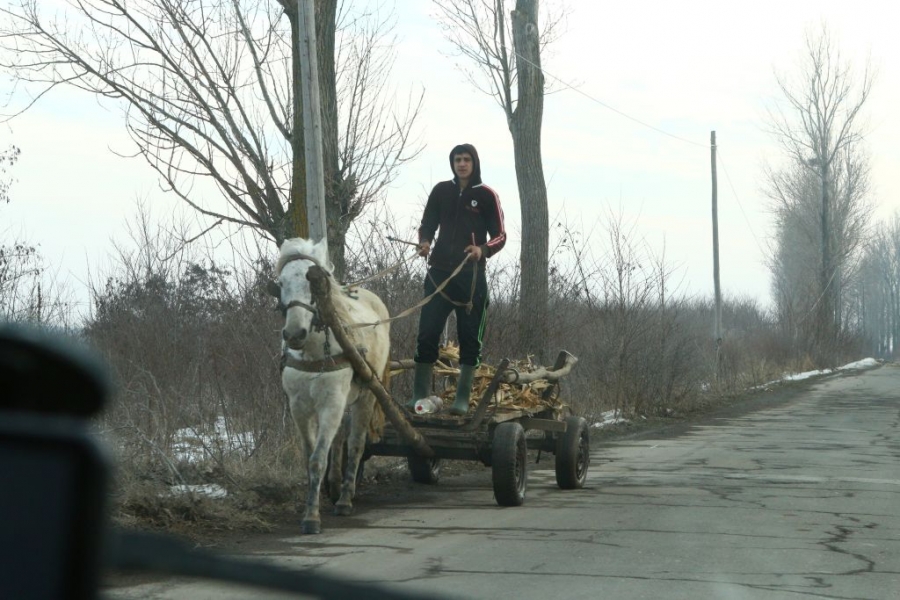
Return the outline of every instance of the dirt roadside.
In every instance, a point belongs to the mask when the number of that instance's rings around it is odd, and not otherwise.
[[[734,418],[751,412],[781,405],[788,402],[814,383],[814,379],[777,385],[765,390],[753,391],[689,413],[663,418],[647,419],[600,429],[592,429],[591,450],[602,455],[602,446],[630,439],[639,439],[650,436],[667,438],[679,436],[692,427],[711,424],[717,420]],[[249,530],[194,526],[184,531],[174,533],[195,547],[226,554],[246,554],[256,552],[276,552],[287,547],[284,539],[298,536],[303,507],[299,488],[294,502],[282,503],[263,509],[259,516],[265,527]],[[334,517],[327,501],[323,499],[322,522],[323,530],[350,529],[363,526],[365,513],[374,508],[420,502],[432,487],[414,483],[409,478],[405,459],[374,457],[367,462],[365,477],[358,490],[354,515],[349,517]],[[491,488],[491,470],[473,461],[444,461],[440,484],[448,488],[448,494],[456,487]],[[165,578],[151,574],[111,572],[105,574],[103,584],[105,588],[129,586]],[[591,472],[602,471],[602,460],[591,465]],[[541,460],[552,465],[553,455],[544,455]],[[538,456],[532,455],[530,463]]]

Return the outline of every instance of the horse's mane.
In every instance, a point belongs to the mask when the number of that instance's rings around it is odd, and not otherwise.
[[[354,323],[354,320],[350,313],[348,300],[346,295],[348,288],[342,285],[333,277],[329,277],[328,281],[331,287],[330,291],[336,314],[342,323]],[[355,328],[350,328],[347,332],[351,337],[355,338],[360,330]]]

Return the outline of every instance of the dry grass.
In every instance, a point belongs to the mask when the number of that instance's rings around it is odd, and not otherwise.
[[[117,269],[94,288],[94,311],[84,333],[107,358],[117,383],[117,394],[97,424],[115,450],[119,466],[113,497],[115,519],[122,524],[180,531],[266,529],[273,515],[298,510],[304,492],[305,464],[299,453],[279,377],[281,317],[264,291],[272,266],[262,259],[224,268],[208,257],[193,256],[158,238],[144,233],[132,254],[121,252]],[[668,288],[667,271],[656,260],[640,256],[619,229],[609,242],[619,247],[603,260],[592,259],[583,240],[556,250],[551,278],[551,321],[544,325],[548,357],[563,349],[580,358],[576,367],[561,382],[557,403],[591,420],[614,408],[623,415],[657,418],[688,412],[764,382],[789,364],[790,353],[762,311],[744,301],[726,311],[730,328],[719,350],[709,334],[714,311],[710,303],[680,298]],[[483,360],[472,395],[477,399],[502,357],[519,357],[513,365],[523,373],[539,365],[518,348],[514,334],[523,315],[515,297],[519,272],[514,257],[499,256],[489,268],[491,297]],[[421,299],[424,263],[415,260],[367,286],[382,297],[394,315]],[[354,256],[349,279],[361,279],[401,260],[409,250],[371,241]],[[392,323],[392,357],[402,358],[414,355],[416,316]],[[406,477],[403,460],[371,458],[366,482],[373,485]],[[503,385],[503,402],[518,408],[540,406],[542,383],[526,386]],[[437,370],[445,400],[453,398],[457,357],[450,346]],[[169,486],[219,483],[229,493],[221,500],[194,494],[171,495]],[[395,398],[409,398],[412,377],[400,373],[390,381]],[[185,431],[193,432],[195,459],[185,459]],[[615,277],[627,265],[650,265],[646,271],[629,267],[627,280]],[[237,436],[244,436],[241,445],[229,443]]]

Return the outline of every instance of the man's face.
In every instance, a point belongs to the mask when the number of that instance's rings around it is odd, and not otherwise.
[[[453,156],[453,166],[454,172],[459,179],[468,179],[471,177],[473,170],[473,160],[471,155],[467,153],[462,153]]]

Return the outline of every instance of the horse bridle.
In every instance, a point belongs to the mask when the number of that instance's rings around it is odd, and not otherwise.
[[[297,307],[303,308],[314,314],[311,324],[317,331],[324,331],[326,327],[320,315],[318,308],[305,302],[298,300],[292,300],[287,304],[282,306],[282,312],[285,316],[289,309]],[[301,253],[297,253],[285,259],[280,270],[283,270],[284,266],[289,263],[298,260],[307,260],[311,262],[315,265],[323,269],[330,277],[331,273],[321,265],[318,259],[312,256]]]
[[[282,305],[282,309],[283,313],[292,308],[297,307],[305,308],[307,310],[317,315],[319,310],[314,306],[306,303],[299,300],[293,300],[286,305]]]
[[[301,360],[293,357],[284,350],[282,356],[282,370],[285,366],[305,372],[323,372],[353,368],[344,352],[336,355],[331,355],[330,343],[328,333],[328,328],[321,316],[320,311],[317,307],[299,300],[293,300],[286,305],[282,305],[282,311],[285,316],[288,309],[296,307],[303,308],[314,314],[310,324],[317,331],[325,331],[325,344],[324,351],[326,355],[324,358],[315,360]],[[287,263],[297,260],[308,260],[325,271],[330,278],[334,275],[322,266],[318,259],[309,255],[298,253],[284,259],[280,269],[279,274]],[[364,357],[366,353],[365,347],[358,347],[357,351]]]

